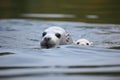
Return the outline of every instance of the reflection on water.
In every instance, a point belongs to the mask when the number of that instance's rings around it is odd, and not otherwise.
[[[119,50],[120,44],[120,25],[112,24],[96,24],[88,23],[76,22],[54,21],[43,21],[12,19],[2,19],[4,20],[0,20],[0,80],[41,80],[39,79],[46,80],[94,80],[119,80],[120,78],[120,48]],[[46,28],[53,25],[57,25],[63,27],[66,31],[70,33],[73,39],[76,40],[79,38],[84,38],[88,39],[94,43],[92,46],[86,46],[68,45],[64,45],[59,48],[44,49],[40,49],[40,48],[39,44],[42,31]]]
[[[63,14],[23,14],[20,16],[26,17],[30,17],[43,18],[74,18],[76,16],[68,14],[67,15]]]
[[[96,19],[100,17],[96,15],[95,15],[86,15],[87,18],[92,19]]]
[[[118,0],[89,0],[91,1],[87,0],[68,0],[70,1],[63,0],[57,1],[59,0],[0,0],[0,18],[25,18],[27,17],[21,16],[23,14],[63,14],[67,15],[70,14],[76,16],[76,17],[72,18],[74,17],[69,18],[65,16],[63,18],[59,18],[55,17],[56,15],[47,18],[47,15],[44,15],[44,17],[39,17],[34,15],[34,17],[32,16],[31,18],[30,16],[28,17],[27,18],[32,19],[52,20],[76,21],[85,22],[102,23],[115,23],[119,24],[120,18],[120,1]]]
[[[120,46],[113,46],[115,47],[110,47],[110,49],[120,49]]]

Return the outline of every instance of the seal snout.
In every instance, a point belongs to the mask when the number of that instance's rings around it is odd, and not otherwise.
[[[52,39],[49,37],[45,37],[44,40],[46,42],[48,42]]]
[[[52,42],[52,41],[51,37],[44,37],[44,39],[42,40],[40,44],[42,48],[50,48],[54,46],[56,45]]]

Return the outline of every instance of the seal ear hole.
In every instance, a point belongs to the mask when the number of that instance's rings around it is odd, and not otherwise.
[[[69,39],[66,39],[66,42],[69,42]]]
[[[43,32],[42,35],[43,38],[47,33],[48,32]]]
[[[55,35],[57,38],[61,38],[61,34],[57,33]]]
[[[66,40],[66,42],[69,42],[69,38],[70,40],[69,36]]]

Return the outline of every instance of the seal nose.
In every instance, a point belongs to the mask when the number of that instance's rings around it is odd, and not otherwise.
[[[49,37],[45,37],[44,40],[45,41],[47,42],[51,40],[51,38]]]

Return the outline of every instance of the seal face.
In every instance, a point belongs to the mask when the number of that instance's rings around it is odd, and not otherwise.
[[[86,39],[79,39],[73,43],[77,44],[75,45],[81,45],[85,46],[90,45],[93,43],[91,42]]]
[[[47,48],[58,47],[59,45],[72,44],[73,42],[70,36],[69,34],[68,36],[68,34],[63,28],[55,26],[51,27],[50,27],[45,30],[42,34],[42,38],[40,44],[41,47],[43,48]]]

